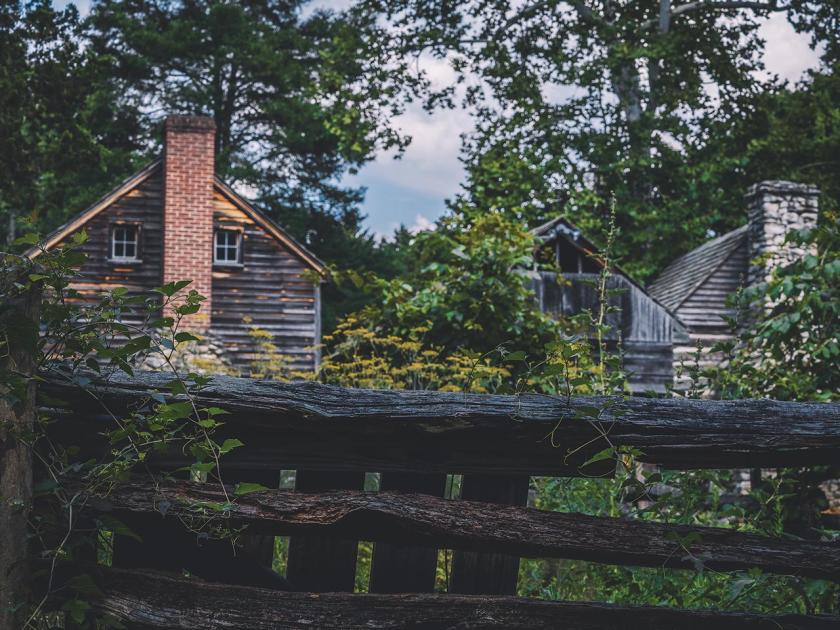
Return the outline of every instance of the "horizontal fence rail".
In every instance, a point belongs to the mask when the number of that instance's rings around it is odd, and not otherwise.
[[[677,628],[712,627],[716,630],[836,630],[840,621],[837,616],[767,615],[697,610],[682,610],[659,607],[634,607],[582,602],[551,602],[521,598],[418,594],[391,595],[324,593],[283,593],[257,588],[214,584],[144,572],[102,569],[99,581],[104,595],[94,603],[97,609],[113,616],[134,629],[179,628],[183,630],[200,630],[222,627],[232,630],[274,630],[278,628],[316,628],[324,630],[357,630],[375,628],[493,629],[560,628],[567,630],[614,630],[618,629],[673,630]]]
[[[834,543],[768,537],[727,529],[543,511],[526,507],[530,476],[609,476],[616,471],[613,457],[591,457],[607,448],[632,448],[640,461],[673,469],[811,466],[840,462],[840,404],[790,403],[763,400],[721,401],[625,397],[499,396],[433,392],[353,390],[308,382],[283,383],[218,376],[192,396],[198,407],[219,407],[228,412],[213,439],[238,438],[244,445],[222,458],[220,477],[230,485],[225,492],[219,484],[137,477],[88,500],[89,507],[125,523],[140,539],[116,532],[111,570],[89,565],[104,595],[92,605],[132,628],[404,628],[671,628],[713,625],[718,628],[838,628],[840,617],[760,614],[531,600],[515,597],[520,557],[576,559],[618,565],[727,571],[757,568],[767,573],[840,581],[840,546]],[[84,374],[85,388],[59,370],[42,372],[37,399],[42,410],[60,420],[48,426],[55,442],[81,445],[80,458],[108,452],[105,433],[114,427],[109,416],[144,410],[160,401],[181,399],[166,392],[170,374]],[[353,594],[359,540],[373,542],[369,594]],[[209,521],[236,528],[240,554],[227,539],[198,541],[192,523]],[[271,570],[274,535],[290,535],[285,578]],[[446,582],[449,594],[434,594],[439,549],[454,550]],[[147,462],[149,468],[170,471],[188,463],[176,448]],[[244,494],[227,504],[237,482],[264,484],[269,490]],[[447,499],[448,475],[462,475],[459,500]],[[363,492],[365,473],[380,473],[380,492]],[[281,470],[295,470],[295,490],[279,490]],[[183,570],[206,581],[179,576]]]
[[[723,571],[758,567],[767,572],[840,581],[840,544],[778,539],[721,528],[664,524],[650,521],[591,516],[461,500],[455,501],[427,495],[390,492],[324,491],[314,494],[274,490],[241,495],[228,513],[234,523],[248,526],[248,531],[281,535],[312,534],[478,551],[495,551],[524,557],[553,557],[652,567],[695,568],[699,565]],[[126,483],[91,504],[98,510],[120,514],[153,514],[165,500],[167,518],[196,516],[195,505],[225,503],[225,496],[218,484],[175,482],[159,485],[157,491],[142,483]]]
[[[840,456],[840,403],[792,403],[764,400],[722,401],[677,399],[580,397],[567,399],[538,395],[504,396],[431,392],[352,390],[309,382],[283,383],[218,376],[195,396],[199,405],[220,407],[230,412],[220,435],[233,434],[247,445],[224,459],[226,467],[254,469],[283,467],[330,470],[439,472],[458,473],[473,472],[564,476],[575,475],[591,453],[610,445],[640,448],[642,461],[670,468],[774,467],[835,464]],[[61,423],[77,436],[87,422],[91,435],[103,427],[102,402],[115,411],[154,402],[148,392],[163,390],[170,377],[156,373],[139,373],[133,378],[118,372],[106,380],[90,374],[93,397],[56,373],[47,373],[39,387],[42,405],[73,409],[75,422]],[[574,415],[581,410],[603,409],[598,421]]]

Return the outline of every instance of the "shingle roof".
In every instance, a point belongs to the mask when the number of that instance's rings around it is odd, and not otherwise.
[[[746,241],[749,226],[745,225],[710,241],[709,241],[672,262],[648,287],[648,293],[673,312],[739,247]]]

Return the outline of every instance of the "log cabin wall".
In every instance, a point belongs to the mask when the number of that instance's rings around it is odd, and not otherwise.
[[[607,337],[610,347],[615,348],[620,336],[625,369],[631,374],[629,379],[631,390],[636,393],[654,392],[662,394],[673,380],[673,345],[682,335],[682,327],[668,311],[637,286],[621,275],[613,275],[608,278],[607,286],[611,294],[607,301],[617,309],[606,316],[606,323],[610,328]],[[597,312],[599,301],[597,286],[599,275],[595,273],[563,273],[561,282],[553,272],[530,272],[531,282],[540,310],[556,316],[572,316],[588,309]]]
[[[162,168],[158,165],[144,181],[121,196],[108,207],[84,224],[83,228],[87,233],[88,239],[79,249],[87,255],[87,259],[80,268],[77,280],[71,284],[80,294],[83,301],[90,303],[96,302],[98,294],[119,287],[127,287],[130,295],[145,294],[162,284],[162,245],[163,187]],[[138,243],[138,260],[130,262],[113,261],[110,254],[112,229],[121,223],[139,226]],[[56,244],[60,245],[69,241],[73,235],[69,235]],[[137,322],[140,318],[129,316],[124,319]]]
[[[288,358],[288,368],[296,370],[314,370],[320,360],[316,346],[320,340],[320,287],[305,277],[307,265],[216,190],[214,194],[214,228],[242,230],[242,265],[235,267],[214,266],[212,276],[212,306],[210,334],[225,347],[225,358],[236,368],[247,374],[258,345],[248,334],[254,326],[270,332],[280,353]],[[163,205],[163,186],[162,167],[158,165],[139,185],[130,189],[79,228],[87,231],[88,239],[80,248],[87,256],[72,287],[80,292],[82,300],[93,303],[101,292],[120,287],[129,288],[129,295],[145,294],[162,285]],[[138,226],[138,261],[118,262],[110,259],[112,228],[122,223]],[[126,321],[139,323],[141,318],[128,315]],[[69,235],[52,246],[58,246],[71,240]]]
[[[699,368],[703,370],[720,366],[726,360],[721,352],[713,352],[712,348],[718,343],[731,340],[735,337],[726,318],[734,318],[737,311],[727,302],[745,283],[749,267],[749,259],[746,238],[727,257],[685,300],[676,311],[677,315],[685,323],[689,330],[689,339],[687,343],[676,345],[674,349],[675,385],[676,390],[682,390],[692,385],[686,375],[679,376],[685,370],[685,366],[692,366],[696,363]],[[702,353],[696,357],[698,345],[702,347]]]
[[[295,370],[314,370],[320,358],[316,347],[320,340],[319,286],[305,276],[308,266],[269,235],[248,216],[217,190],[214,197],[214,228],[242,231],[242,265],[237,267],[225,266],[213,266],[212,289],[214,298],[210,331],[225,344],[226,355],[235,366],[247,372],[257,349],[256,342],[248,335],[254,326],[270,332],[278,349],[288,360],[288,367]]]

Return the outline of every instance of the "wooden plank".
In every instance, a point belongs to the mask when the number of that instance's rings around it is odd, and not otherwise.
[[[369,590],[376,593],[403,593],[412,592],[421,593],[434,591],[437,557],[436,547],[376,542],[374,547]],[[411,473],[391,473],[382,473],[380,484],[380,492],[413,492],[438,497],[443,497],[446,484],[446,474],[427,475]]]
[[[693,569],[698,560],[710,569],[726,571],[756,567],[768,572],[840,581],[840,546],[830,543],[770,538],[729,529],[665,524],[644,520],[598,517],[463,500],[454,501],[428,495],[391,492],[330,491],[312,494],[281,490],[240,496],[231,511],[231,519],[257,532],[279,534],[309,534],[442,547],[484,552],[493,551],[524,557],[558,557],[628,565]],[[170,514],[179,515],[184,506],[204,502],[220,502],[225,499],[217,485],[188,482],[161,484],[159,497],[146,483],[128,483],[117,486],[105,499],[90,500],[91,508],[130,515],[149,513],[163,496],[171,503]],[[686,549],[679,540],[691,540]]]
[[[515,595],[516,591],[520,557],[508,554],[460,551],[455,553],[453,561],[451,592],[465,594]],[[529,488],[529,476],[481,475],[464,475],[461,487],[461,500],[518,506],[526,506]]]
[[[832,464],[840,455],[840,403],[794,403],[764,400],[724,401],[674,399],[578,397],[567,399],[535,395],[494,396],[436,392],[351,390],[309,382],[279,383],[218,376],[196,396],[199,406],[218,406],[230,411],[225,428],[247,444],[227,457],[227,466],[276,469],[278,460],[300,469],[329,470],[439,472],[493,472],[550,475],[577,474],[579,464],[607,443],[597,438],[585,448],[579,448],[605,430],[614,446],[632,446],[643,450],[642,461],[674,468],[770,467]],[[91,373],[97,396],[116,410],[148,401],[148,388],[165,389],[166,374],[140,373],[134,378],[118,373],[105,380]],[[58,397],[81,414],[101,412],[95,399],[60,378],[45,373],[46,382],[38,388],[47,397]],[[573,415],[584,406],[604,409],[597,425]],[[545,437],[552,430],[557,449]],[[567,459],[569,449],[580,449]]]
[[[243,549],[234,549],[230,540],[206,538],[199,532],[188,530],[175,514],[150,513],[131,513],[126,521],[134,533],[143,536],[142,543],[128,536],[116,537],[114,545],[113,566],[126,570],[155,569],[178,574],[185,570],[191,574],[209,581],[276,589],[288,591],[289,585],[283,577],[267,568]]]
[[[32,506],[33,484],[33,452],[28,444],[35,427],[36,411],[36,381],[32,378],[36,370],[36,346],[41,298],[40,288],[33,288],[20,297],[8,294],[3,286],[2,324],[5,346],[0,357],[0,370],[5,373],[0,398],[0,628],[21,628],[29,612],[30,587],[29,546],[30,533],[28,522]],[[13,373],[21,377],[21,391],[16,393],[10,388]],[[14,278],[6,279],[11,285]]]
[[[295,535],[289,540],[289,551],[286,577],[295,590],[303,590],[321,592],[352,592],[354,588],[358,542],[356,538],[347,536]],[[304,493],[309,493],[333,489],[358,490],[364,487],[364,472],[346,472],[299,470],[296,474],[296,491]]]
[[[237,541],[241,546],[243,551],[256,561],[259,565],[269,569],[273,567],[274,547],[274,536],[270,535],[245,532],[239,536]],[[233,484],[241,482],[257,483],[271,489],[278,489],[280,484],[280,470],[261,470],[249,471],[236,469],[231,471],[222,470],[222,480],[227,484]]]
[[[791,630],[836,630],[840,625],[840,616],[769,615],[703,610],[683,610],[660,607],[628,607],[601,603],[540,601],[522,598],[421,594],[386,595],[380,594],[306,593],[283,593],[263,589],[214,584],[144,572],[100,569],[98,580],[104,596],[90,603],[98,610],[135,629],[178,628],[182,630],[200,630],[222,627],[232,630],[274,630],[278,628],[317,628],[325,630],[358,630],[374,628],[502,628],[506,629],[561,628],[565,630],[614,630],[618,628],[644,628],[648,630],[713,627],[717,630],[764,630],[768,628]]]

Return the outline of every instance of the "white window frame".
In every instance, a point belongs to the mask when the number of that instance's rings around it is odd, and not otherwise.
[[[132,224],[114,224],[111,228],[110,251],[110,257],[112,261],[127,262],[139,262],[139,226]],[[118,231],[129,230],[133,232],[133,239],[130,240],[124,236],[118,239]],[[134,255],[124,255],[128,245],[133,245]],[[119,243],[122,247],[123,251],[123,255],[117,255],[117,246]]]
[[[230,229],[216,229],[214,233],[213,250],[213,262],[215,265],[228,266],[241,266],[241,253],[242,235],[241,231]],[[229,253],[232,249],[234,253],[234,259],[230,259],[226,256],[223,260],[218,257],[220,247]],[[226,238],[225,244],[220,244],[219,239],[223,234]],[[226,240],[232,235],[235,241],[232,244]]]

